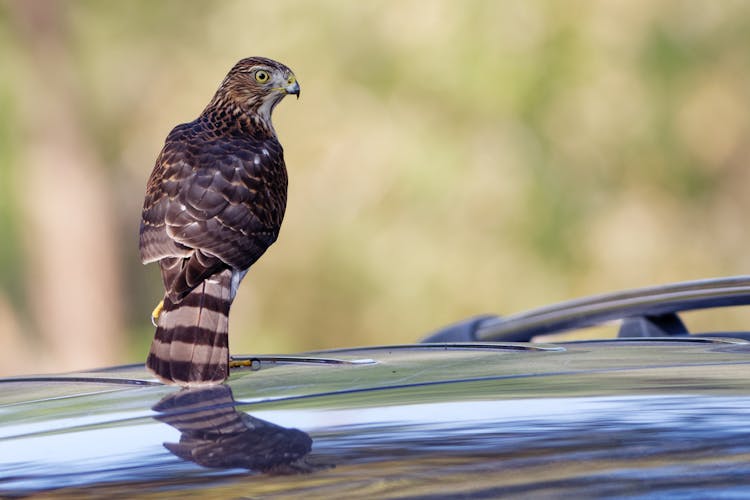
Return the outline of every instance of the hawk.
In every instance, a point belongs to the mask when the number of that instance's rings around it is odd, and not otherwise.
[[[239,61],[229,72],[210,102],[197,119],[174,128],[167,137],[148,181],[140,226],[140,255],[143,263],[159,262],[165,290],[164,298],[151,315],[156,329],[146,365],[161,381],[188,386],[220,383],[228,377],[228,314],[239,285],[250,267],[277,238],[285,211],[287,195],[287,176],[282,147],[277,138],[271,119],[273,108],[288,94],[300,95],[300,87],[293,72],[281,63],[263,57],[251,57]]]

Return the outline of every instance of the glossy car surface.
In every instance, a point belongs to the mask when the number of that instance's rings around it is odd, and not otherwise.
[[[570,342],[440,342],[328,351],[291,356],[245,358],[247,367],[235,368],[227,385],[183,391],[159,384],[138,365],[81,373],[0,380],[0,497],[42,494],[46,497],[161,498],[270,498],[296,495],[308,498],[607,497],[742,497],[750,494],[750,347],[747,331],[695,336],[674,329],[667,335]],[[672,302],[660,298],[634,313],[629,301],[623,324],[646,323],[675,325],[670,316],[685,308],[743,304],[750,284],[744,277],[668,287]],[[611,300],[599,297],[529,313],[530,325],[549,324],[560,314],[588,326],[603,306],[613,316]],[[480,318],[457,325],[435,334],[447,338],[498,330],[503,318]],[[695,289],[715,299],[718,288],[731,298],[720,303],[695,302]],[[639,332],[665,332],[648,327]]]

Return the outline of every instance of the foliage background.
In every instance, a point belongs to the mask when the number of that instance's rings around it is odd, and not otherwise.
[[[338,346],[409,342],[444,324],[481,312],[505,313],[586,294],[686,279],[746,273],[750,266],[747,229],[750,128],[750,3],[740,0],[605,0],[597,1],[515,0],[233,1],[131,0],[127,2],[21,0],[0,2],[0,343],[0,374],[79,369],[144,359],[152,333],[148,315],[161,294],[157,268],[141,266],[137,253],[138,220],[146,179],[168,130],[197,116],[235,60],[252,54],[276,58],[294,69],[302,86],[302,99],[284,101],[275,112],[275,126],[285,149],[291,180],[287,217],[279,241],[247,276],[232,312],[233,352],[289,352]]]

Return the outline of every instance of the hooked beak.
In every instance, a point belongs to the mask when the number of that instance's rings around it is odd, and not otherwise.
[[[287,86],[283,90],[288,94],[292,94],[297,96],[297,99],[299,99],[300,93],[300,88],[299,84],[294,76],[290,76],[287,82]]]

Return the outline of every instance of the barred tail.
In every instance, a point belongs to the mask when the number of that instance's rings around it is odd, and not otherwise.
[[[173,303],[169,298],[165,296],[163,309],[158,319],[156,332],[146,363],[147,368],[164,382],[188,386],[215,384],[220,383],[228,377],[229,352],[228,347],[228,316],[233,297],[231,270],[225,270],[206,280],[177,303]]]

